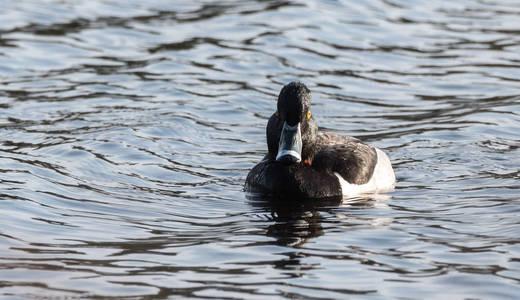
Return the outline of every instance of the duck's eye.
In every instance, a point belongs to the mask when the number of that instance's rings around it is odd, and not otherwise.
[[[307,119],[310,119],[311,117],[311,113],[310,109],[307,113]]]

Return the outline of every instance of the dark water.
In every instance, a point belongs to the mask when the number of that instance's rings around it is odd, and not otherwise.
[[[0,1],[0,250],[0,295],[5,299],[99,297],[170,298],[238,298],[497,299],[514,299],[520,292],[520,2],[484,0],[444,1],[180,1],[96,1]],[[393,162],[398,180],[397,190],[385,196],[345,199],[340,203],[300,203],[289,207],[246,197],[242,190],[246,173],[265,154],[264,129],[282,85],[292,80],[303,80],[313,91],[313,114],[323,129],[360,138],[387,151]]]

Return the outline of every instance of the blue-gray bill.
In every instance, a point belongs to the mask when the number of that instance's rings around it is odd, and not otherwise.
[[[276,158],[276,160],[287,164],[298,163],[301,161],[302,144],[302,140],[300,127],[299,123],[293,126],[291,126],[285,122],[284,122],[280,138],[278,152]]]

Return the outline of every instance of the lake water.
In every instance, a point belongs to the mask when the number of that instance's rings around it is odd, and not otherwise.
[[[14,1],[0,1],[0,297],[7,299],[44,298],[176,298],[446,299],[514,299],[520,292],[520,2],[487,0],[433,1],[376,0],[368,1]],[[313,91],[313,113],[321,129],[357,137],[386,151],[393,162],[398,182],[395,191],[385,195],[353,198],[334,203],[320,202],[285,205],[247,196],[243,191],[245,176],[266,152],[265,126],[282,85],[301,79]]]

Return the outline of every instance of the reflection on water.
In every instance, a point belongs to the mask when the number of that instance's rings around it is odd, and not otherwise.
[[[519,144],[520,107],[518,18],[520,6],[516,1],[465,0],[456,2],[400,1],[314,1],[148,2],[66,1],[51,2],[7,1],[0,12],[0,207],[3,216],[0,228],[0,296],[8,298],[72,297],[321,298],[369,297],[376,299],[470,298],[511,299],[520,294],[519,237]],[[246,174],[265,153],[265,124],[275,109],[275,99],[282,85],[293,80],[303,80],[313,92],[313,114],[323,130],[355,136],[383,149],[390,155],[399,181],[395,191],[387,195],[318,202],[292,202],[253,198],[241,191]]]
[[[355,217],[339,213],[334,212],[335,207],[342,206],[360,208],[370,208],[375,206],[386,207],[385,201],[392,199],[389,195],[382,194],[340,199],[316,199],[312,200],[296,199],[284,199],[255,197],[247,196],[251,201],[251,205],[262,209],[266,212],[270,212],[270,220],[273,224],[268,226],[267,231],[267,235],[276,238],[277,244],[296,248],[300,247],[311,238],[320,237],[323,233],[322,222],[327,222],[328,220],[321,217],[320,211],[325,211],[340,219],[349,219],[350,223]],[[373,218],[372,225],[381,225],[390,221],[388,218]]]
[[[297,247],[302,245],[309,239],[323,235],[323,232],[321,224],[322,220],[319,210],[329,206],[336,206],[342,203],[342,199],[325,199],[315,200],[293,199],[263,198],[262,196],[248,195],[248,199],[251,200],[250,204],[254,207],[271,214],[269,220],[274,224],[268,226],[267,231],[267,235],[275,238],[278,244],[291,247]]]

